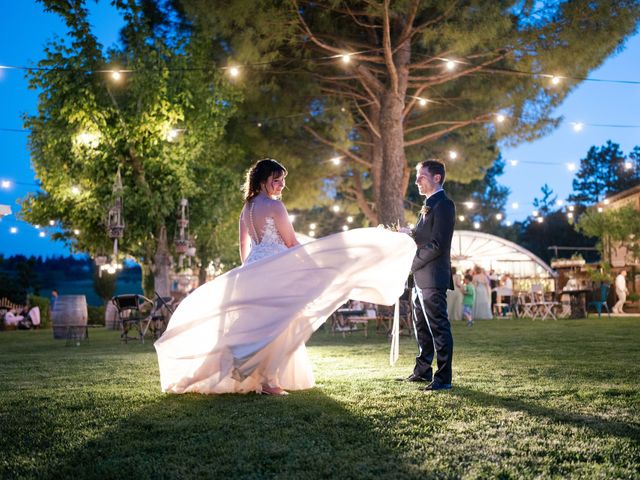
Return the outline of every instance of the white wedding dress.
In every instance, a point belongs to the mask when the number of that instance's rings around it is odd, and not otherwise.
[[[288,249],[280,237],[272,219],[267,219],[261,242],[253,246],[245,264],[201,286],[182,301],[172,317],[165,333],[155,344],[158,357],[162,391],[174,393],[196,392],[203,393],[242,393],[260,391],[263,384],[278,385],[287,390],[307,389],[315,385],[312,370],[306,351],[305,343],[336,309],[349,299],[387,305],[393,305],[402,293],[415,252],[415,243],[408,235],[377,228],[364,228],[336,234]]]

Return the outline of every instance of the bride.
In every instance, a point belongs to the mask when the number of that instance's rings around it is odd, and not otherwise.
[[[279,199],[285,186],[286,168],[275,160],[263,158],[248,171],[244,188],[245,202],[240,218],[240,254],[243,265],[201,286],[181,302],[162,337],[155,343],[159,364],[162,391],[174,393],[242,393],[255,392],[272,395],[286,395],[288,390],[313,388],[314,378],[305,343],[336,309],[349,299],[388,305],[395,303],[402,292],[415,252],[415,244],[408,235],[375,228],[354,229],[300,245],[284,205]]]

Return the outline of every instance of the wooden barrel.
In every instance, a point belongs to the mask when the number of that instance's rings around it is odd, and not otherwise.
[[[109,300],[106,305],[105,310],[105,325],[106,329],[111,330],[117,330],[120,328],[119,321],[118,312],[115,306],[111,300]]]
[[[85,295],[59,295],[52,311],[52,322],[54,339],[67,339],[70,327],[79,326],[87,326],[88,314],[86,299]]]

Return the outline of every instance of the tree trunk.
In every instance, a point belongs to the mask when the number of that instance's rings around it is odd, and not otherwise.
[[[172,261],[168,248],[166,228],[163,224],[159,229],[157,236],[157,248],[154,257],[154,266],[153,270],[154,278],[154,288],[158,295],[165,297],[170,296],[170,277]]]

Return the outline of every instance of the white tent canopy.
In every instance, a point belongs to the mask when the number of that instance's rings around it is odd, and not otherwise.
[[[464,270],[471,268],[475,265],[479,265],[488,270],[492,269],[499,273],[508,273],[515,278],[538,277],[555,277],[556,273],[541,259],[531,252],[508,240],[490,234],[472,231],[456,230],[453,235],[451,253],[452,265]]]

